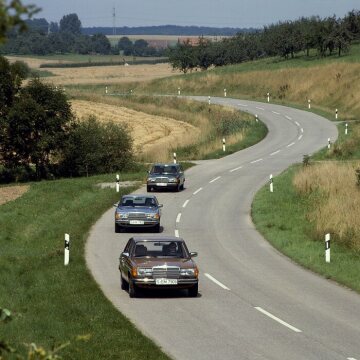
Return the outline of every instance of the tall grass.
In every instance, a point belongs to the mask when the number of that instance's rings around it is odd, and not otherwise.
[[[314,224],[314,237],[322,239],[325,233],[331,233],[336,242],[343,244],[352,249],[360,252],[360,188],[357,182],[355,170],[360,168],[360,160],[352,163],[338,164],[340,163],[327,162],[304,167],[295,174],[293,181],[294,186],[298,193],[312,201],[312,208],[307,215],[307,219]]]

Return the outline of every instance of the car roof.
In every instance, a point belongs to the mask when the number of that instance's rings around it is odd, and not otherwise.
[[[161,236],[135,236],[131,238],[136,242],[140,242],[148,240],[151,241],[157,240],[155,241],[162,242],[177,241],[184,242],[184,239],[178,237],[172,236],[163,235]]]

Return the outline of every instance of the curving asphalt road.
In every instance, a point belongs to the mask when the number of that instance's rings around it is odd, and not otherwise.
[[[154,340],[167,354],[176,359],[266,359],[319,360],[360,359],[360,295],[324,279],[298,266],[272,248],[255,229],[250,217],[251,202],[256,191],[267,182],[270,174],[276,175],[295,162],[301,162],[304,154],[310,154],[327,144],[327,139],[335,140],[337,136],[336,126],[325,119],[311,113],[276,105],[222,98],[212,98],[211,102],[230,106],[256,114],[269,127],[269,134],[263,141],[256,145],[222,159],[205,161],[187,171],[186,189],[179,193],[158,193],[158,198],[164,205],[162,221],[164,235],[178,233],[186,240],[190,251],[199,251],[197,261],[201,271],[198,298],[188,298],[182,293],[152,293],[140,298],[130,299],[127,293],[119,288],[118,257],[131,233],[115,234],[113,220],[114,207],[108,210],[94,226],[87,243],[86,256],[88,266],[104,293],[120,311],[124,314],[144,333]],[[197,100],[207,101],[207,97],[196,97]],[[146,192],[144,187],[138,192]]]

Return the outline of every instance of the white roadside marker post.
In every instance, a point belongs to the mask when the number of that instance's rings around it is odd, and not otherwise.
[[[69,234],[65,234],[64,251],[64,264],[66,267],[69,263],[69,256],[70,242],[70,238]]]
[[[330,233],[329,233],[325,235],[325,259],[326,263],[330,263]]]
[[[227,97],[227,92],[225,87],[224,90],[224,97]]]
[[[308,99],[308,109],[311,109],[311,101],[312,100]]]
[[[180,96],[181,92],[181,90],[179,86],[178,88],[178,96]]]
[[[175,152],[173,154],[173,161],[175,165],[177,162],[177,156]]]
[[[331,146],[331,141],[329,137],[328,139],[328,145],[327,146],[329,150]]]
[[[209,95],[208,97],[208,103],[210,106],[211,103],[211,99]]]
[[[116,192],[118,193],[120,189],[120,177],[118,173],[116,176]]]
[[[270,94],[268,91],[267,96],[267,101],[269,104],[270,98]]]
[[[270,192],[273,193],[273,177],[271,173],[270,176]]]
[[[106,85],[105,89],[105,93],[108,94],[108,87]]]
[[[256,113],[255,118],[256,122],[258,122],[258,115]]]
[[[335,118],[338,119],[338,110],[336,107],[335,112]]]
[[[226,147],[225,138],[223,138],[222,141],[222,147],[224,153],[226,151]]]
[[[345,126],[345,135],[349,134],[348,133],[348,123],[346,123]]]
[[[131,96],[133,94],[133,90],[131,88],[130,93]]]

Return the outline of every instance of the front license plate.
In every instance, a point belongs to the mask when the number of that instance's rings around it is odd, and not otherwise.
[[[140,220],[130,220],[130,225],[144,225],[144,221]]]
[[[155,185],[160,186],[167,186],[167,183],[158,183]]]
[[[156,280],[156,285],[177,285],[177,279],[169,279],[163,278],[159,278],[157,279]]]

